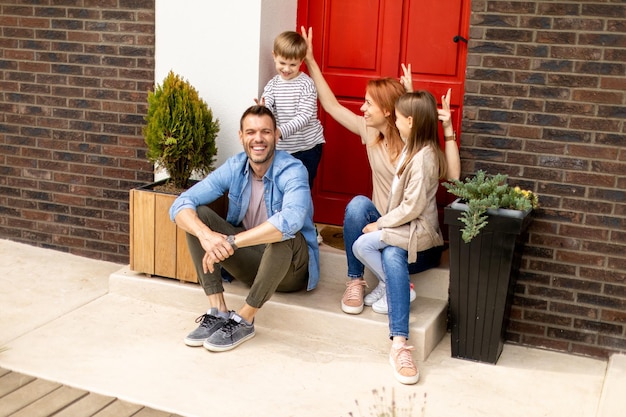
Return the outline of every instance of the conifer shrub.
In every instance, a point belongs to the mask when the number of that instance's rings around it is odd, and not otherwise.
[[[171,70],[161,84],[156,86],[154,92],[148,92],[148,110],[145,118],[146,124],[143,130],[144,138],[148,148],[147,156],[150,161],[167,170],[170,182],[178,189],[185,189],[189,187],[189,181],[193,173],[203,176],[207,175],[213,168],[213,162],[217,153],[216,138],[219,131],[219,120],[213,117],[212,111],[190,83]]]

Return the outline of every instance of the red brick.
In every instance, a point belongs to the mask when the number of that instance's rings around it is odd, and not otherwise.
[[[541,312],[527,310],[524,313],[523,317],[525,321],[534,322],[538,322],[544,324],[551,324],[566,327],[570,327],[573,321],[571,317],[564,316],[552,314],[548,314]]]
[[[575,90],[572,97],[575,100],[581,102],[588,102],[606,104],[621,104],[624,97],[624,94],[620,92],[600,91],[596,90]]]
[[[514,333],[520,332],[521,333],[528,334],[545,335],[546,327],[542,325],[538,324],[533,324],[516,320],[512,320],[507,327],[507,331]]]
[[[603,309],[601,313],[600,319],[607,322],[624,323],[626,323],[626,312],[622,311],[615,310]]]
[[[609,257],[607,265],[611,269],[626,270],[626,258],[622,257],[614,257],[616,258]]]
[[[580,249],[580,244],[579,240],[571,238],[560,236],[553,236],[542,234],[536,234],[536,233],[531,236],[531,242],[533,246],[541,246],[553,248],[564,248],[572,250]]]
[[[530,346],[543,348],[550,349],[563,352],[563,351],[567,352],[569,349],[569,342],[560,340],[550,339],[546,337],[536,337],[523,335],[522,339],[522,343]]]
[[[598,338],[598,345],[603,346],[610,350],[614,352],[619,351],[623,352],[626,351],[626,340],[623,336],[621,337],[613,337],[601,335]]]
[[[585,356],[589,356],[608,359],[610,355],[611,351],[612,350],[593,346],[572,343],[570,350],[571,353],[580,355]]]
[[[555,302],[550,302],[550,311],[563,314],[567,314],[572,316],[583,317],[591,319],[596,319],[600,317],[600,309],[586,306],[583,306],[571,303],[561,302]]]
[[[601,82],[600,87],[603,89],[619,90],[622,91],[626,90],[626,77],[603,77],[600,82]]]

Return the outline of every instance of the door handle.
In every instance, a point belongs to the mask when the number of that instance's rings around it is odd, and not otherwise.
[[[469,40],[464,37],[459,35],[456,35],[453,39],[454,42],[457,43],[460,41],[465,42],[467,44]]]

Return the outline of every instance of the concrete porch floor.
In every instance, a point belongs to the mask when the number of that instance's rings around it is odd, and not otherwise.
[[[284,314],[285,325],[278,329],[264,327],[262,314],[257,317],[257,336],[230,352],[212,353],[202,348],[189,348],[182,343],[183,337],[194,328],[204,296],[198,286],[160,279],[129,276],[130,285],[142,287],[143,297],[133,297],[118,289],[124,285],[125,265],[98,261],[0,239],[0,346],[7,349],[0,353],[0,368],[183,416],[299,416],[375,416],[382,404],[373,391],[390,403],[392,390],[399,408],[413,407],[413,413],[399,412],[397,416],[464,417],[493,416],[613,417],[622,416],[626,407],[626,355],[615,355],[607,361],[506,344],[497,366],[450,358],[450,339],[448,334],[424,362],[418,362],[422,377],[416,386],[404,386],[395,381],[385,354],[369,348],[351,345],[349,333],[327,338],[296,336],[288,330],[298,324],[289,321],[289,312],[269,308],[263,314]],[[150,299],[150,293],[171,291],[172,305]],[[312,311],[309,319],[325,321],[330,335],[333,331],[333,322],[325,315]],[[199,302],[186,308],[175,301],[183,293]]]

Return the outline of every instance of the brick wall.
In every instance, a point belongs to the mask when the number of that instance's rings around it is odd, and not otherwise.
[[[511,182],[539,192],[541,208],[536,213],[524,254],[521,275],[517,285],[508,337],[513,342],[580,354],[603,357],[614,351],[626,351],[626,8],[623,1],[487,1],[473,0],[472,10],[462,137],[461,141],[464,176],[481,169],[491,173],[501,172],[509,175]]]
[[[145,158],[145,147],[141,133],[147,93],[154,81],[154,0],[2,0],[0,7],[0,237],[113,262],[128,263],[128,189],[152,181],[152,167]]]

